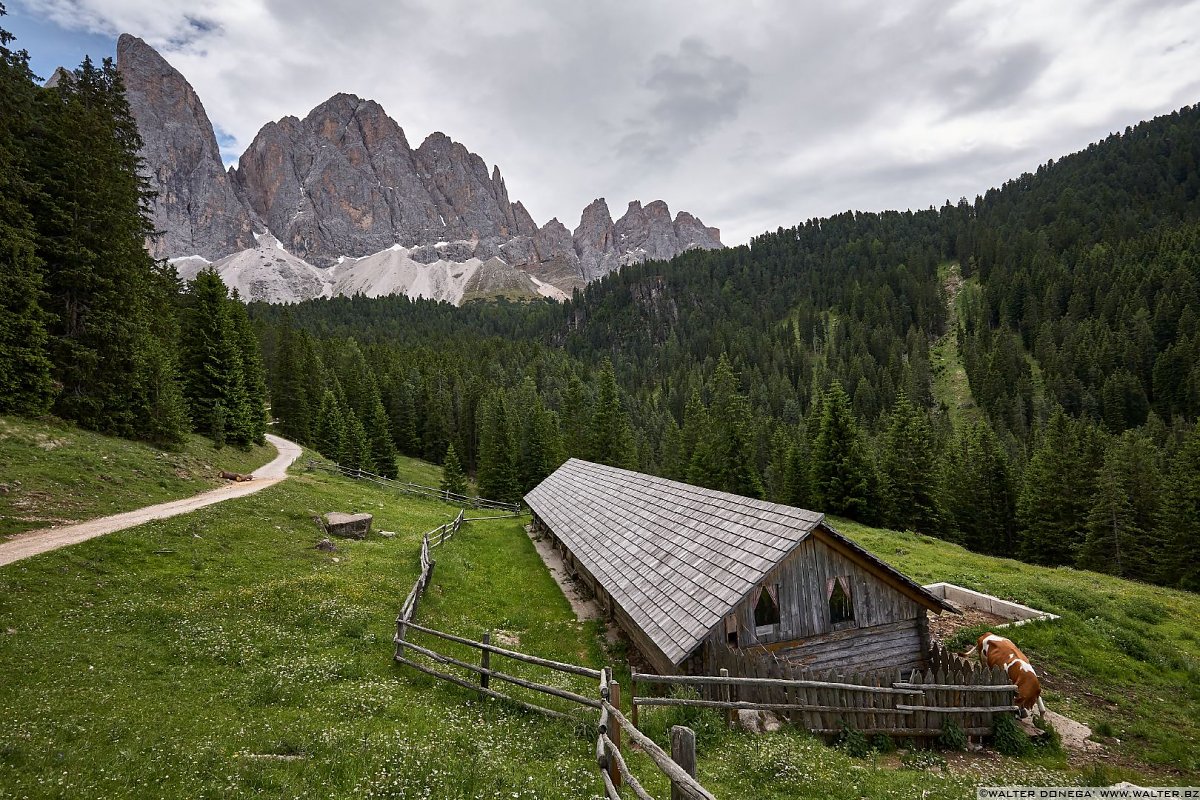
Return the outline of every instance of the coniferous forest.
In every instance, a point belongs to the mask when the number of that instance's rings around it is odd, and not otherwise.
[[[962,543],[973,550],[1200,590],[1200,108],[1190,107],[1131,128],[976,197],[920,211],[839,214],[762,234],[746,245],[630,266],[576,293],[570,303],[473,302],[462,308],[402,297],[325,299],[292,306],[242,305],[210,271],[183,287],[170,267],[145,254],[147,188],[137,176],[138,139],[114,67],[87,62],[52,88],[42,88],[4,35],[0,90],[0,413],[54,414],[91,429],[170,444],[191,429],[236,445],[259,440],[265,430],[267,398],[280,433],[346,465],[395,475],[397,453],[446,464],[445,488],[462,492],[470,475],[484,496],[516,500],[568,457],[580,457]],[[959,366],[965,373],[965,401],[945,388]]]
[[[138,174],[139,137],[127,105],[118,71],[109,59],[97,67],[90,60],[44,89],[29,70],[27,52],[11,49],[12,37],[0,28],[0,413],[37,414],[49,412],[89,429],[162,444],[179,443],[191,429],[210,435],[216,442],[245,445],[262,440],[266,425],[266,395],[258,344],[243,304],[230,297],[216,274],[203,274],[185,288],[168,265],[153,260],[144,248],[149,226],[145,180]]]
[[[447,450],[497,498],[516,499],[566,457],[575,456],[961,542],[970,549],[1200,590],[1200,329],[1200,108],[1187,108],[1129,129],[975,198],[921,211],[841,214],[761,235],[745,246],[632,266],[589,286],[566,304],[473,303],[463,308],[404,298],[335,298],[286,307],[252,306],[262,334],[272,393],[293,406],[279,416],[286,432],[340,458],[371,465],[364,437],[383,424],[399,452],[440,462]],[[971,399],[960,408],[941,393],[934,350],[953,353],[965,370]]]

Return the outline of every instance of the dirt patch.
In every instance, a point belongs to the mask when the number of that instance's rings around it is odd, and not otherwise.
[[[945,614],[929,617],[930,636],[944,642],[955,634],[960,628],[981,624],[995,627],[1012,621],[1000,616],[976,609],[965,609],[963,615]]]
[[[521,640],[519,635],[510,631],[500,630],[493,630],[492,635],[493,643],[499,646],[513,648],[520,646]]]

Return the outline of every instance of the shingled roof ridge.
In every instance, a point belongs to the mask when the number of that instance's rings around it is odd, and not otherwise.
[[[575,465],[585,470],[612,473],[620,473],[647,483],[669,484],[676,492],[710,500],[721,499],[741,507],[780,514],[791,519],[801,519],[807,521],[823,518],[824,514],[816,511],[785,505],[708,488],[612,466],[571,458],[563,466]]]

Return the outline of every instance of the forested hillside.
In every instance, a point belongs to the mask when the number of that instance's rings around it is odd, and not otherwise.
[[[152,259],[143,246],[152,229],[147,215],[147,193],[137,157],[140,140],[129,111],[119,74],[109,59],[99,66],[87,60],[74,72],[61,71],[43,88],[30,71],[26,51],[11,49],[12,37],[0,28],[0,413],[35,415],[49,412],[93,431],[179,446],[190,429],[206,434],[220,447],[225,441],[244,446],[263,440],[266,393],[257,341],[244,308],[213,273],[203,273],[184,288],[169,265]]]
[[[633,266],[588,287],[568,304],[475,304],[463,309],[401,298],[339,298],[284,308],[257,306],[279,416],[291,434],[345,460],[369,464],[385,427],[399,451],[440,461],[449,444],[493,495],[515,497],[570,454],[956,540],[982,552],[1019,554],[1035,563],[1076,565],[1193,589],[1200,588],[1194,559],[1200,522],[1200,346],[1197,330],[1200,109],[1187,108],[1122,132],[969,201],[921,211],[841,214],[758,236],[747,246]],[[954,412],[935,397],[929,347],[942,335],[954,337],[980,421],[954,425]],[[973,289],[952,317],[938,267],[953,262]]]

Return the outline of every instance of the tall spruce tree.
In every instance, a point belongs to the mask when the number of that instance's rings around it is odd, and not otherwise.
[[[850,408],[849,399],[839,383],[835,382],[825,394],[821,424],[812,448],[812,484],[814,499],[820,510],[865,522],[874,522],[878,517],[878,489],[874,466],[868,458],[861,434]]]
[[[712,398],[708,413],[709,425],[700,438],[689,469],[689,480],[695,483],[735,494],[759,498],[763,497],[763,487],[755,461],[754,447],[750,430],[751,418],[748,402],[740,393],[737,379],[727,356],[722,354],[715,369],[710,393]]]
[[[453,443],[448,447],[444,460],[440,487],[443,492],[453,495],[466,496],[468,492],[468,484]]]
[[[238,352],[243,403],[239,410],[241,415],[239,444],[257,444],[263,442],[267,424],[267,407],[268,395],[265,375],[258,337],[253,330],[245,307],[235,288],[228,303],[233,343]]]
[[[1172,460],[1163,510],[1161,533],[1164,544],[1162,559],[1158,566],[1157,581],[1192,591],[1200,591],[1200,520],[1200,423],[1196,423]]]
[[[982,420],[969,427],[964,427],[946,448],[943,475],[947,513],[956,538],[972,551],[997,555],[1012,555],[1015,545],[1016,493],[1008,459],[986,420]]]
[[[334,391],[327,389],[324,393],[321,405],[318,412],[314,429],[313,444],[318,451],[326,457],[337,461],[342,455],[344,441],[346,437],[346,424],[341,406]]]
[[[227,289],[214,269],[204,269],[189,283],[182,316],[180,337],[181,371],[184,393],[195,429],[201,433],[212,434],[213,407],[219,402],[226,411],[225,431],[228,441],[238,444],[248,444],[262,425],[255,425],[244,377],[241,344],[233,319],[234,309],[229,299]]]
[[[0,27],[0,413],[36,414],[48,409],[55,393],[48,350],[47,316],[42,307],[43,262],[36,252],[37,228],[28,210],[38,190],[28,176],[30,156],[26,146],[33,135],[36,88],[25,51],[13,51],[8,46],[14,38]],[[0,3],[0,18],[6,12]]]
[[[943,534],[942,516],[938,501],[939,487],[936,458],[932,431],[925,414],[912,404],[902,389],[891,410],[891,419],[884,437],[881,464],[881,469],[888,509],[888,521],[891,526],[936,535]]]
[[[143,246],[152,229],[147,211],[148,191],[139,170],[140,137],[126,101],[120,75],[110,58],[98,67],[86,58],[80,68],[53,88],[37,92],[34,106],[43,121],[38,136],[31,139],[30,163],[42,190],[32,198],[31,212],[38,228],[38,252],[48,265],[44,283],[54,378],[61,387],[53,408],[58,415],[89,428],[125,436],[179,439],[184,431],[163,431],[163,423],[180,416],[154,408],[156,402],[175,402],[169,393],[154,392],[172,366],[161,330],[172,326],[154,318],[168,307],[176,285],[173,269],[152,260]]]
[[[370,409],[364,425],[369,443],[370,455],[376,473],[388,478],[396,478],[398,474],[397,465],[397,456],[387,414],[378,390],[374,390],[370,402]]]
[[[621,393],[616,381],[615,373],[611,360],[606,359],[602,362],[597,379],[596,397],[589,434],[589,460],[618,467],[633,468],[636,464],[636,454],[628,419],[623,407]]]
[[[310,406],[306,382],[308,377],[305,363],[306,353],[300,333],[294,329],[290,314],[285,313],[284,319],[276,326],[276,344],[274,364],[271,371],[270,392],[272,414],[279,420],[279,431],[284,437],[303,444],[311,444],[316,410]]]
[[[1050,565],[1074,564],[1085,534],[1094,486],[1093,456],[1080,425],[1069,419],[1061,408],[1057,408],[1046,425],[1025,471],[1023,485],[1018,502],[1018,517],[1021,528],[1020,553],[1022,558],[1034,563]]]
[[[1161,505],[1162,478],[1157,465],[1155,447],[1146,436],[1127,430],[1123,435],[1111,441],[1096,479],[1096,489],[1087,520],[1087,534],[1079,552],[1078,566],[1124,577],[1145,580],[1154,575],[1157,557],[1161,549],[1156,541]]]
[[[376,466],[372,457],[370,440],[363,424],[352,410],[345,408],[343,415],[344,429],[345,433],[341,443],[341,449],[337,460],[340,465],[351,468],[371,472],[376,471]]]
[[[480,442],[477,481],[480,496],[496,501],[514,502],[520,499],[520,488],[516,474],[514,446],[505,399],[502,393],[496,392],[488,400],[484,412],[480,416],[479,438]]]

